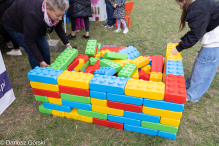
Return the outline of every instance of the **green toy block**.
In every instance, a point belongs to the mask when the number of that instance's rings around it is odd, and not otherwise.
[[[41,113],[52,114],[52,113],[51,109],[48,109],[43,106],[43,102],[39,107],[39,110]]]
[[[87,45],[85,50],[85,54],[89,56],[95,56],[97,44],[97,40],[88,40]]]
[[[96,61],[100,59],[98,57],[92,58],[93,57],[89,58],[90,64],[91,65],[93,66],[96,62]]]
[[[81,72],[85,72],[84,71],[89,65],[89,61],[87,61],[80,69]]]
[[[50,65],[50,68],[63,70],[63,71],[67,69],[67,63],[66,65],[65,60],[57,59]]]
[[[121,53],[111,52],[109,51],[104,54],[104,58],[107,59],[118,60],[127,59],[127,55],[125,53]]]
[[[137,69],[137,65],[135,64],[133,64],[127,63],[118,74],[118,77],[123,77],[127,78],[128,77],[132,77]]]
[[[77,102],[89,104],[92,103],[90,101],[90,97],[81,96],[68,94],[64,93],[61,93],[61,98],[64,100],[72,101]]]
[[[165,125],[159,123],[155,123],[143,121],[141,121],[141,126],[147,128],[158,130],[172,133],[177,133],[178,129],[178,127],[176,127]]]
[[[100,113],[98,112],[90,111],[79,109],[78,110],[78,114],[84,116],[96,118],[100,119],[107,120],[107,114]]]
[[[68,48],[64,50],[56,59],[60,59],[65,61],[66,65],[69,66],[72,61],[78,56],[78,50],[76,49],[72,49]]]
[[[98,45],[98,53],[101,48],[101,43],[97,43]]]
[[[35,95],[35,99],[38,101],[43,102],[49,102],[48,99],[49,98],[45,96]]]
[[[102,59],[101,61],[100,59],[99,65],[102,67],[113,67],[117,70],[115,71],[118,72],[122,69],[122,65],[119,64],[111,60],[107,59]]]

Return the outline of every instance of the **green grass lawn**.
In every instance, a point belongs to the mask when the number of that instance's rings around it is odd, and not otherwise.
[[[170,140],[156,136],[156,137],[138,133],[115,129],[65,118],[57,117],[50,115],[40,113],[38,107],[41,103],[36,101],[32,92],[27,75],[31,68],[29,64],[27,56],[24,51],[22,56],[6,56],[5,54],[8,50],[2,49],[3,57],[12,86],[17,99],[12,104],[0,117],[0,140],[9,140],[13,141],[30,140],[45,140],[47,145],[135,145],[219,145],[219,84],[219,73],[217,73],[209,90],[203,96],[198,103],[185,102],[185,107],[176,140]],[[90,22],[90,38],[96,40],[103,45],[134,46],[143,55],[164,55],[166,48],[167,42],[178,42],[181,37],[188,31],[188,27],[183,31],[178,33],[179,22],[181,14],[179,7],[173,0],[133,0],[135,4],[131,14],[132,18],[132,26],[128,29],[130,30],[125,36],[122,32],[118,34],[114,33],[115,28],[104,28],[102,24],[107,22]],[[189,77],[192,66],[200,47],[199,43],[193,47],[182,52],[185,77]],[[80,53],[84,54],[87,41],[81,37],[85,32],[78,32],[76,40],[71,41],[72,46],[77,46]],[[51,61],[53,62],[60,53],[51,52]],[[51,39],[59,39],[54,31],[51,35]],[[70,23],[67,29],[70,34]]]

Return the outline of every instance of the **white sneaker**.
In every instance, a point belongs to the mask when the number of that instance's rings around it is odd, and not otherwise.
[[[123,33],[125,34],[129,31],[128,28],[124,30]]]
[[[20,50],[16,51],[13,49],[11,51],[6,53],[8,55],[22,55],[21,51]]]
[[[122,29],[118,29],[113,32],[118,33],[121,31],[121,30]]]

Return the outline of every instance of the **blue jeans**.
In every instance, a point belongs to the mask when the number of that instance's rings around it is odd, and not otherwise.
[[[116,21],[115,17],[114,19],[113,17],[113,13],[114,9],[111,3],[107,0],[105,0],[106,5],[107,19],[108,19],[107,24],[110,25],[114,24]]]
[[[186,79],[187,98],[189,101],[194,102],[198,102],[204,93],[206,93],[210,86],[213,80],[216,73],[217,69],[219,65],[219,47],[212,48],[208,48],[202,47],[193,65],[192,71],[190,77]]]
[[[6,24],[3,21],[3,24],[5,28],[8,32],[14,39],[25,51],[28,55],[29,62],[32,69],[33,69],[37,66],[40,66],[40,63],[35,59],[24,41],[24,34],[18,32],[11,28]],[[45,36],[38,36],[36,40],[36,44],[40,52],[41,53],[44,60],[49,66],[50,64],[50,58],[49,45],[47,40]]]

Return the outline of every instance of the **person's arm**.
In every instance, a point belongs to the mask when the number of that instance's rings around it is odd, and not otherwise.
[[[192,11],[187,14],[187,18],[188,26],[189,26],[191,30],[184,35],[181,39],[181,41],[178,46],[176,46],[177,51],[180,52],[184,49],[190,48],[196,44],[203,36],[206,31],[207,28],[210,20],[211,14],[207,12],[199,10],[200,11]]]
[[[55,30],[57,34],[62,41],[64,45],[70,44],[69,43],[69,42],[66,35],[62,26],[62,21],[61,21],[55,26]]]

